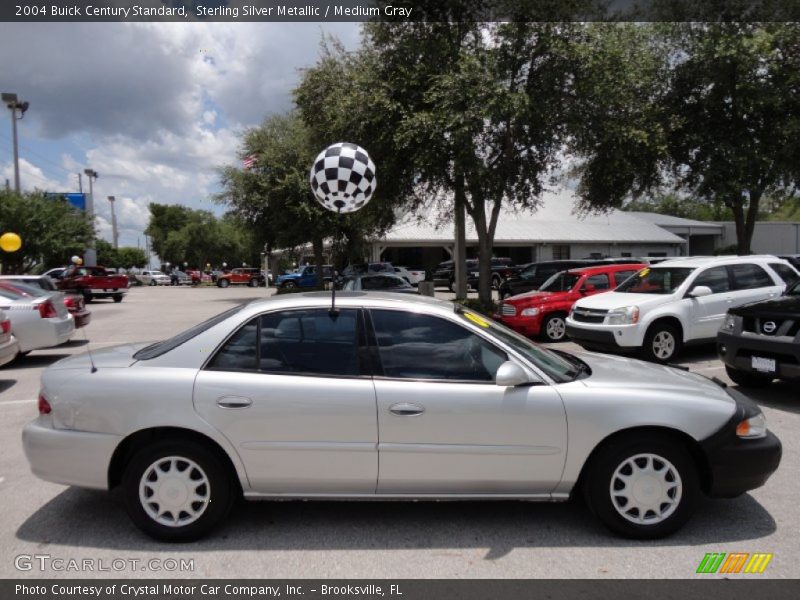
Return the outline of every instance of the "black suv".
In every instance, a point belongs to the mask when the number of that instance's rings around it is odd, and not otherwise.
[[[509,277],[514,275],[519,269],[513,265],[512,259],[505,257],[491,258],[490,272],[491,270],[491,283],[492,287],[498,289],[504,280]],[[432,279],[435,286],[447,286],[451,292],[455,290],[454,260],[449,260],[441,263],[437,266],[433,273]],[[478,259],[467,259],[466,264],[467,283],[470,286],[477,289],[479,281],[479,264]]]
[[[779,298],[745,305],[730,310],[717,336],[717,350],[730,378],[739,385],[755,387],[769,384],[773,379],[800,380],[800,281],[798,281]]]

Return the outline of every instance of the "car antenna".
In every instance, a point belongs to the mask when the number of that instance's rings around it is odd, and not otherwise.
[[[87,343],[87,351],[89,358],[91,367],[90,369],[90,373],[93,374],[98,370],[93,360],[90,347],[90,343],[86,334],[85,326],[83,330],[84,337]]]
[[[332,273],[333,277],[331,279],[331,307],[329,311],[329,316],[334,319],[339,315],[339,312],[335,305],[336,274],[332,264]],[[337,229],[340,238],[342,229],[341,222],[341,209],[344,204],[341,200],[337,200],[334,202],[337,207]],[[322,276],[322,280],[324,284],[324,264],[320,269]]]

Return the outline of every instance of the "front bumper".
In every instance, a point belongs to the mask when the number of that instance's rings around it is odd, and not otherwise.
[[[627,329],[631,326],[599,326],[591,327],[577,326],[568,318],[566,322],[566,334],[569,339],[587,348],[605,350],[613,352],[628,353],[636,352],[641,344],[633,344],[634,338]]]
[[[44,480],[56,483],[96,489],[108,490],[108,468],[115,449],[122,440],[120,436],[108,434],[56,429],[52,427],[52,419],[44,414],[28,424],[23,428],[22,437],[23,448],[33,474]]]
[[[736,426],[743,420],[755,415],[759,410],[757,406],[740,392],[728,388],[728,392],[737,403],[736,413],[724,427],[701,443],[707,462],[710,478],[708,495],[714,497],[734,497],[763,485],[779,466],[782,455],[782,445],[778,438],[768,430],[766,437],[752,440],[739,438],[736,434]]]
[[[529,337],[535,337],[540,335],[542,321],[541,314],[534,317],[520,316],[508,316],[500,314],[496,314],[493,318],[515,331]]]
[[[777,378],[790,379],[800,379],[800,344],[795,343],[791,338],[785,338],[785,342],[774,337],[748,334],[740,335],[731,332],[720,330],[717,336],[717,352],[723,363],[732,368],[746,372],[761,373],[752,367],[752,356],[775,359],[776,370],[773,376]]]

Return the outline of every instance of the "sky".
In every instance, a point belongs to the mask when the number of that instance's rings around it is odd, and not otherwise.
[[[29,101],[30,107],[18,124],[21,189],[55,192],[78,192],[78,173],[89,167],[100,175],[94,182],[94,201],[99,236],[112,241],[108,196],[114,195],[120,245],[144,246],[143,232],[148,223],[150,202],[183,205],[211,210],[218,214],[225,210],[211,199],[219,189],[219,167],[240,164],[238,153],[242,131],[261,123],[264,118],[292,107],[291,90],[298,82],[302,68],[315,64],[323,36],[334,35],[350,50],[359,47],[359,23],[0,23],[0,91],[16,93],[20,101]],[[13,187],[13,163],[11,113],[4,109],[0,115],[0,186],[8,179]],[[84,192],[88,192],[88,179],[83,177]]]

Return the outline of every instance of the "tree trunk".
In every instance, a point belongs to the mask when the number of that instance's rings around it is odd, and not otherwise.
[[[324,289],[324,267],[323,269],[324,261],[324,242],[322,237],[315,236],[312,242],[313,250],[315,261],[316,271],[317,289]]]
[[[762,195],[760,190],[755,191],[750,190],[750,203],[747,212],[744,227],[744,245],[741,240],[737,240],[740,252],[738,254],[749,254],[753,251],[751,248],[755,225],[758,219],[758,214],[760,202]],[[744,248],[744,252],[741,251]]]
[[[492,300],[491,273],[492,244],[493,240],[489,233],[487,226],[484,202],[473,199],[473,204],[475,208],[475,212],[472,216],[475,223],[478,237],[479,255],[479,301],[487,310],[491,309],[493,304]]]
[[[457,300],[463,300],[467,298],[466,246],[465,233],[465,198],[464,179],[463,175],[457,174],[455,182],[454,196],[455,202],[455,237],[454,235],[455,243],[453,259],[454,263],[455,291]]]

